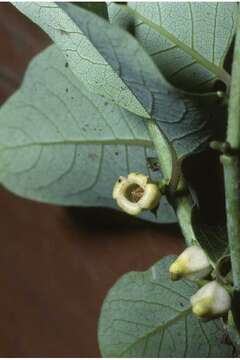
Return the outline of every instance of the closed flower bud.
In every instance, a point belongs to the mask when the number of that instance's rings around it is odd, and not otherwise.
[[[194,314],[200,317],[209,318],[214,318],[220,316],[229,311],[231,304],[231,298],[230,296],[223,286],[222,286],[216,281],[212,281],[207,284],[198,290],[196,294],[191,297],[192,310]]]
[[[161,194],[157,185],[150,182],[148,177],[142,174],[136,173],[130,173],[127,178],[121,176],[118,180],[114,187],[112,196],[116,200],[119,207],[129,214],[134,215],[138,215],[144,210],[151,209],[155,208],[158,204],[160,199]]]
[[[193,280],[201,279],[208,275],[211,270],[211,266],[209,262],[208,258],[203,250],[198,246],[191,246],[184,250],[180,255],[171,265],[169,269],[171,276],[171,280],[178,280],[182,278]]]

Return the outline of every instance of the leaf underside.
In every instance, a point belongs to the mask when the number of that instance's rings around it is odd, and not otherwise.
[[[213,2],[209,3],[193,2],[178,3],[174,2],[157,2],[153,3],[135,2],[129,2],[128,7],[136,13],[135,18],[128,14],[123,6],[113,3],[108,4],[109,20],[113,23],[125,28],[130,28],[134,35],[139,41],[157,65],[163,74],[171,83],[180,88],[187,90],[202,90],[208,88],[211,82],[219,76],[211,70],[221,71],[223,67],[225,57],[233,39],[236,25],[238,3]],[[143,21],[137,18],[138,14],[150,21],[155,25],[159,26],[159,33]],[[194,53],[190,53],[183,49],[186,44]],[[200,62],[202,56],[207,61],[204,67]],[[213,64],[213,69],[208,68],[212,66]]]
[[[28,16],[45,30],[62,50],[69,63],[70,68],[79,80],[87,87],[90,92],[103,96],[117,105],[145,118],[153,118],[169,143],[174,149],[179,157],[184,157],[190,153],[200,151],[206,148],[211,131],[208,111],[198,108],[198,98],[181,93],[167,83],[152,60],[136,40],[125,31],[116,26],[111,25],[106,21],[92,13],[68,3],[53,4],[47,6],[40,3],[16,3],[15,6]]]
[[[149,57],[134,38],[118,27],[114,27],[99,17],[79,7],[69,4],[16,3],[16,6],[47,31],[60,48],[66,60],[56,48],[52,47],[33,61],[28,71],[22,87],[2,108],[0,116],[0,164],[1,172],[0,179],[4,186],[21,196],[46,202],[68,205],[99,206],[116,207],[111,197],[112,187],[119,175],[126,175],[133,170],[147,174],[154,180],[159,179],[159,173],[151,170],[147,165],[149,159],[156,157],[147,129],[147,117],[154,117],[167,142],[181,158],[193,152],[202,150],[207,146],[211,130],[206,112],[200,108],[196,97],[186,96],[167,83]],[[156,217],[151,213],[144,214],[143,218],[160,222],[176,222],[174,212],[163,197]]]
[[[204,322],[192,315],[189,298],[197,291],[197,287],[188,281],[173,282],[169,279],[168,268],[175,257],[168,257],[153,265],[147,272],[132,272],[125,275],[117,282],[109,292],[103,304],[99,324],[99,342],[102,356],[107,357],[220,357],[232,356],[232,347],[221,343],[224,333],[220,320]]]
[[[66,61],[60,51],[53,45],[34,59],[28,69],[22,86],[18,92],[10,98],[2,108],[0,114],[0,180],[5,187],[21,196],[45,202],[65,205],[88,206],[103,206],[117,208],[112,198],[112,188],[119,175],[126,175],[130,172],[137,171],[147,174],[154,179],[160,174],[153,171],[147,166],[148,158],[155,157],[155,152],[148,134],[145,122],[137,116],[107,101],[99,96],[90,94],[84,86],[79,83],[67,65]],[[174,212],[163,196],[156,218],[150,211],[142,217],[152,221],[167,222],[175,222]]]

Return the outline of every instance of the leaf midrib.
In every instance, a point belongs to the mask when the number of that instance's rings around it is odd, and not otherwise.
[[[0,146],[0,153],[3,151],[22,148],[38,146],[45,146],[64,145],[125,145],[132,146],[136,145],[148,147],[153,147],[153,145],[152,141],[148,140],[142,140],[136,139],[132,140],[124,139],[118,139],[114,140],[63,140],[51,142],[35,142],[17,145],[13,146],[5,145]]]

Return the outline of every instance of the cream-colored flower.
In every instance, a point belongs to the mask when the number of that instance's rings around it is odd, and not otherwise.
[[[178,280],[182,278],[192,280],[201,279],[208,275],[211,270],[211,266],[209,262],[208,258],[203,250],[198,246],[191,246],[186,248],[171,265],[169,269],[171,276],[171,280]]]
[[[192,310],[194,314],[201,317],[210,318],[220,316],[229,311],[231,304],[231,298],[230,296],[223,286],[222,286],[216,281],[212,281],[207,284],[198,290],[191,298]]]
[[[151,209],[155,208],[158,204],[161,196],[161,194],[157,185],[150,182],[148,177],[142,174],[138,173],[130,173],[127,178],[120,176],[113,189],[113,198],[116,199],[118,206],[123,210],[129,214],[134,215],[138,215],[144,210]]]

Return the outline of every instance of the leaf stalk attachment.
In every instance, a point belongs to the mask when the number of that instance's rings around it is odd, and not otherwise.
[[[190,246],[197,242],[191,222],[191,216],[193,205],[193,201],[189,192],[182,174],[180,176],[176,192],[177,196],[169,196],[169,201],[174,208],[187,246]],[[162,135],[157,125],[153,119],[148,119],[147,121],[149,133],[155,147],[158,159],[163,176],[166,182],[170,183],[171,178],[173,170],[174,164],[172,156],[171,151],[168,147],[165,140]]]

